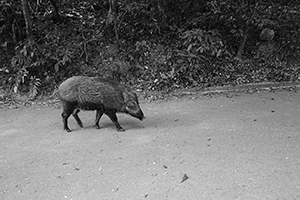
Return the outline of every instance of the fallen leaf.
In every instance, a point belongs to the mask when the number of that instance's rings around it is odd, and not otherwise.
[[[185,173],[184,175],[181,182],[179,183],[182,183],[188,179],[189,178]]]

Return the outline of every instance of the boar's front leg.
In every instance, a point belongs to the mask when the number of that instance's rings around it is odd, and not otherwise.
[[[122,128],[119,123],[116,115],[116,110],[105,110],[105,113],[111,120],[115,125],[117,129],[117,131],[121,131],[122,132],[126,130]]]

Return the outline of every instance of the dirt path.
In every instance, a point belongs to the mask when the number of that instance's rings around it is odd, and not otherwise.
[[[255,94],[242,94],[229,98],[225,96],[203,97],[151,103],[141,105],[147,119],[141,122],[126,115],[119,114],[120,124],[125,128],[126,132],[118,132],[106,116],[100,121],[102,129],[98,130],[92,128],[95,112],[80,112],[85,128],[80,129],[72,117],[69,124],[73,132],[69,133],[62,130],[62,123],[60,117],[61,109],[34,107],[0,111],[0,199],[11,200],[68,200],[168,200],[236,199],[253,200],[289,200],[300,199],[300,92],[260,92]]]

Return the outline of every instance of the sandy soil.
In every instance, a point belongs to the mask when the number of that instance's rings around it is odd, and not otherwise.
[[[61,110],[57,108],[32,106],[25,108],[0,110],[0,199],[11,200],[128,200],[207,200],[211,199],[276,200],[289,200],[300,199],[300,92],[261,92],[253,94],[226,95],[207,97],[188,98],[152,103],[143,103],[141,106],[147,118],[141,122],[127,115],[118,114],[120,123],[127,131],[118,133],[106,115],[100,120],[101,130],[93,129],[94,112],[83,112],[79,114],[86,128],[79,128],[74,119],[69,118],[69,125],[73,132],[69,133],[62,131]]]

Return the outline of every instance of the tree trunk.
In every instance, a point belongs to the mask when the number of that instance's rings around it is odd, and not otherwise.
[[[32,30],[32,22],[30,16],[30,12],[28,2],[27,0],[22,0],[22,6],[24,18],[25,19],[26,29],[27,39],[31,40],[33,39]]]
[[[117,0],[109,0],[109,8],[108,15],[106,21],[106,30],[108,33],[112,32],[112,27],[113,27],[115,34],[116,39],[116,43],[119,44],[119,37],[117,27]]]
[[[54,9],[54,15],[53,16],[56,21],[60,21],[61,19],[59,13],[59,9],[57,5],[55,0],[50,0],[50,2]]]
[[[249,26],[247,26],[244,33],[244,36],[241,42],[237,52],[236,57],[237,59],[241,59],[242,54],[245,46],[245,42],[246,43],[249,32]]]

